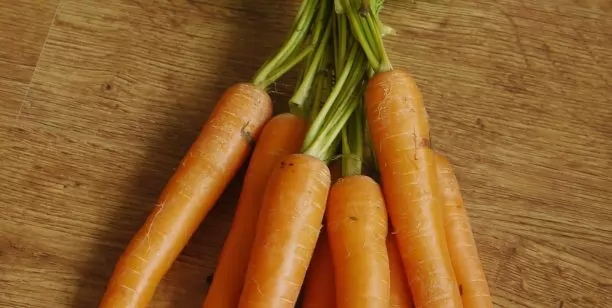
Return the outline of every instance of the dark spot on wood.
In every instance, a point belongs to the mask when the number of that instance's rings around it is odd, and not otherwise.
[[[449,22],[449,18],[447,18],[449,17],[445,18],[439,23],[439,27],[441,28],[445,28],[447,27]]]
[[[483,122],[481,118],[477,118],[476,121],[476,123],[481,130],[484,130],[485,128],[484,122]]]
[[[558,308],[563,308],[564,304],[564,302],[562,299],[559,304]]]
[[[542,51],[546,54],[547,58],[550,56],[551,50],[549,45],[545,43],[543,43],[542,46]]]
[[[113,87],[111,83],[104,83],[102,87],[104,91],[108,91],[112,90]]]
[[[462,297],[463,293],[463,287],[460,283],[459,285],[459,293]]]
[[[353,221],[357,221],[358,219],[358,218],[354,216],[350,216],[349,218]]]
[[[212,273],[206,277],[206,282],[209,284],[211,284],[213,280],[214,274],[215,273]]]
[[[289,163],[289,166],[294,166],[294,163]]]
[[[280,166],[281,169],[285,167],[285,162],[283,161],[281,161]]]

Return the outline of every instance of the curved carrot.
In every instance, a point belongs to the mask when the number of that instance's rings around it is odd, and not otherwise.
[[[223,94],[197,139],[191,147],[168,183],[151,214],[124,251],[115,268],[100,306],[117,308],[146,307],[153,295],[156,287],[173,262],[184,247],[193,233],[215,203],[225,188],[249,154],[252,140],[257,138],[263,125],[271,116],[272,110],[271,99],[265,91],[250,84],[235,84]]]
[[[482,267],[466,210],[458,183],[451,164],[442,155],[436,154],[435,161],[439,186],[444,203],[444,215],[446,234],[450,255],[459,286],[464,306],[472,308],[488,307],[492,307],[492,302],[487,281]]]
[[[330,170],[322,160],[305,154],[290,154],[278,164],[270,177],[264,194],[263,203],[257,227],[257,231],[246,275],[245,282],[238,307],[258,307],[265,308],[294,307],[298,296],[320,232],[330,183]]]
[[[244,280],[245,272],[247,268],[249,256],[253,243],[264,191],[269,177],[274,168],[286,155],[298,152],[301,146],[307,127],[307,121],[291,113],[284,113],[273,117],[264,127],[253,152],[244,180],[243,186],[231,228],[220,255],[213,280],[206,297],[203,306],[212,308],[223,307],[237,307]]]
[[[326,230],[323,230],[320,235],[309,267],[305,278],[303,289],[303,297],[302,308],[336,308],[336,299],[334,279],[334,268]]]
[[[421,95],[413,78],[403,70],[396,69],[391,71],[377,73],[368,83],[365,98],[367,113],[367,119],[374,149],[380,170],[385,198],[401,255],[416,307],[461,307],[462,305],[445,238],[441,203],[439,199],[433,152],[429,145],[429,129],[426,112]]]
[[[391,292],[390,297],[390,308],[412,308],[413,306],[410,290],[406,277],[400,254],[396,242],[395,235],[390,234],[387,239],[387,249],[389,257],[390,277],[390,288]]]
[[[326,223],[335,271],[334,275],[336,287],[337,308],[377,307],[389,308],[390,286],[390,271],[385,239],[388,233],[387,214],[380,186],[369,177],[360,175],[343,177],[333,185],[330,191],[326,215]]]

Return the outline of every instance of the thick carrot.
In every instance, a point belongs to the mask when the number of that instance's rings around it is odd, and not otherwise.
[[[220,255],[213,280],[206,297],[203,306],[212,308],[221,307],[236,307],[241,293],[250,253],[253,243],[264,191],[269,177],[276,164],[287,155],[298,152],[301,146],[307,127],[307,122],[302,118],[289,113],[284,113],[274,117],[265,125],[254,150],[245,176],[243,186],[231,228]]]
[[[488,307],[492,307],[492,302],[487,281],[480,260],[467,213],[464,204],[460,189],[452,166],[446,158],[439,154],[435,154],[435,161],[439,186],[444,203],[444,216],[446,235],[451,259],[457,279],[464,306],[472,308]]]
[[[326,230],[324,229],[320,235],[309,267],[305,278],[303,289],[303,297],[302,308],[336,308],[336,297],[333,271],[334,271],[333,263]]]
[[[380,186],[369,177],[361,175],[343,177],[333,185],[330,191],[326,215],[328,234],[334,267],[334,275],[336,287],[336,302],[338,308],[379,307],[389,308],[390,286],[390,273],[386,242],[388,231],[387,214]]]
[[[108,285],[106,292],[99,307],[145,307],[151,299],[157,285],[223,191],[249,154],[252,141],[257,138],[264,124],[271,116],[272,110],[271,99],[264,90],[249,84],[238,84],[231,87],[223,94],[202,130],[198,138],[189,150],[170,180],[149,217],[129,244],[120,258]]]
[[[365,98],[368,124],[374,149],[380,170],[385,198],[401,255],[416,307],[461,307],[462,303],[447,246],[444,229],[441,202],[439,197],[433,151],[430,147],[428,122],[426,112],[419,89],[411,76],[403,70],[396,69],[390,71],[377,73],[368,83]]]
[[[330,183],[330,171],[323,161],[310,155],[302,154],[291,154],[283,159],[277,166],[270,177],[265,191],[254,243],[250,258],[243,289],[238,307],[259,307],[263,308],[294,307],[298,296],[320,232]]]
[[[391,233],[387,239],[387,249],[389,257],[390,277],[390,308],[412,308],[413,306],[410,290],[406,277],[400,254],[396,242],[395,236]]]

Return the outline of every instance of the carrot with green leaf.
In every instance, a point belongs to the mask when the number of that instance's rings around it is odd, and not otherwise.
[[[120,307],[125,308],[146,307],[150,301],[158,284],[187,243],[194,232],[216,202],[225,188],[249,155],[253,143],[257,140],[264,125],[272,115],[271,99],[266,91],[267,87],[314,51],[314,44],[305,44],[308,29],[312,23],[318,3],[316,0],[304,0],[300,8],[291,35],[277,54],[264,64],[251,83],[238,83],[225,91],[196,139],[165,188],[153,210],[120,257],[101,300],[100,307]]]
[[[256,146],[244,179],[243,187],[232,225],[220,255],[213,280],[205,299],[203,307],[237,307],[243,286],[245,274],[254,240],[265,188],[271,173],[277,163],[287,155],[297,153],[300,149],[308,124],[308,117],[301,109],[291,108],[293,113],[279,115],[271,119],[265,126]],[[325,58],[323,52],[329,38],[329,34],[325,29],[329,13],[324,10],[325,4],[320,2],[317,7],[311,7],[310,10],[316,10],[314,19],[309,37],[313,52],[306,58],[304,72],[296,88],[307,93],[312,87],[313,76],[319,77]],[[306,95],[297,90],[290,102],[297,100],[301,102],[306,99]]]
[[[375,73],[368,83],[365,96],[365,106],[369,131],[374,151],[380,171],[385,198],[406,273],[416,307],[462,307],[462,302],[447,246],[433,152],[430,146],[428,118],[420,92],[414,80],[405,70],[393,69],[383,46],[381,35],[382,24],[370,5],[368,0],[360,2],[358,6],[351,0],[342,0],[344,10],[349,17],[353,35],[360,43]]]
[[[344,66],[329,94],[313,119],[302,146],[301,153],[289,155],[278,164],[270,177],[266,188],[254,243],[239,304],[240,308],[263,307],[267,308],[286,307],[294,307],[301,288],[319,236],[331,183],[330,172],[327,163],[336,155],[336,149],[342,129],[358,106],[354,89],[362,87],[366,66],[366,59],[358,44],[353,44],[348,50]],[[294,108],[300,110],[307,108],[306,102],[295,100]],[[326,31],[331,31],[331,23],[327,24]]]
[[[435,154],[435,162],[439,186],[443,201],[443,210],[446,234],[450,255],[461,293],[462,300],[465,307],[484,308],[492,307],[492,301],[487,281],[480,260],[467,213],[458,183],[452,166],[448,160],[443,156],[439,154]]]
[[[334,276],[336,287],[336,307],[342,308],[375,307],[388,308],[390,304],[390,272],[386,241],[388,230],[387,213],[380,185],[367,176],[362,174],[363,152],[363,109],[362,98],[363,88],[359,88],[350,96],[358,106],[341,133],[342,165],[343,177],[331,186],[326,214],[326,223],[334,267]],[[344,58],[352,46],[359,45],[349,34],[348,20],[344,14],[338,14],[335,22],[336,68],[340,71],[344,69]],[[362,78],[367,77],[363,73]]]

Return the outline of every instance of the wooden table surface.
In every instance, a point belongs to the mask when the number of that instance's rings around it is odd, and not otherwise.
[[[221,92],[235,82],[249,80],[261,63],[279,46],[292,21],[298,1],[196,0],[4,0],[0,8],[0,307],[96,307],[119,254],[147,216],[164,185],[202,125]],[[450,157],[457,169],[484,266],[497,307],[612,307],[612,184],[612,43],[612,0],[389,0],[383,14],[385,22],[396,29],[398,34],[385,40],[394,65],[411,69],[421,87],[430,114],[434,147]],[[240,185],[238,179],[228,189],[160,285],[151,307],[199,307],[233,214]],[[283,107],[292,88],[289,77],[275,86],[274,100]]]

